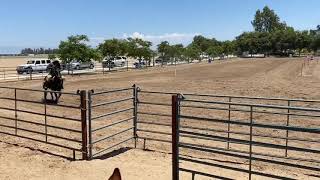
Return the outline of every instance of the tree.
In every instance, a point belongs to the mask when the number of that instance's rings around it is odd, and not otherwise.
[[[90,49],[90,51],[91,55],[90,55],[93,60],[100,62],[102,61],[104,57],[100,50],[98,49]]]
[[[211,46],[207,49],[206,53],[212,58],[214,58],[218,56],[220,57],[223,53],[223,48],[220,46]]]
[[[189,64],[190,60],[191,60],[191,62],[196,59],[200,59],[201,49],[200,51],[199,47],[195,46],[192,44],[189,45],[185,48],[184,55],[187,59]]]
[[[198,46],[201,51],[201,52],[205,52],[212,44],[211,40],[200,35],[196,36],[193,39],[193,40],[192,44],[196,46]]]
[[[320,34],[313,36],[312,41],[310,46],[311,48],[314,52],[315,54],[320,48]]]
[[[183,53],[184,49],[183,45],[181,44],[174,44],[176,45],[169,46],[169,53],[168,53],[171,60],[172,65],[174,60],[176,64],[177,59],[178,60],[181,60],[182,58]]]
[[[269,55],[272,51],[272,49],[271,34],[266,32],[256,32],[254,36],[256,39],[256,45],[257,47],[255,48],[257,53],[262,54],[265,56]]]
[[[126,40],[116,39],[115,38],[113,39],[105,40],[103,43],[99,44],[98,48],[103,56],[108,57],[108,56],[112,57],[119,56],[123,56],[127,54],[128,52],[128,45]]]
[[[127,46],[128,50],[128,56],[145,60],[149,64],[150,64],[152,56],[152,51],[150,48],[152,45],[152,43],[148,41],[144,41],[143,39],[135,38],[128,38],[128,42]]]
[[[241,55],[245,52],[250,52],[248,53],[252,55],[258,52],[258,47],[257,34],[260,32],[245,32],[241,34],[241,35],[236,38],[238,50],[239,55]]]
[[[296,48],[296,34],[293,28],[289,27],[287,27],[287,28],[274,31],[271,35],[271,40],[272,44],[273,54],[286,55],[286,56],[293,53],[293,52]]]
[[[228,56],[229,55],[234,53],[235,51],[235,42],[227,40],[227,41],[222,42],[220,46],[222,49],[222,53]]]
[[[157,45],[157,50],[160,54],[160,56],[162,60],[163,61],[168,61],[170,57],[169,55],[170,53],[170,45],[168,41],[162,41],[161,43]],[[163,64],[163,62],[161,63]]]
[[[253,21],[251,22],[256,32],[272,32],[278,29],[282,29],[286,26],[285,22],[281,23],[280,20],[279,16],[272,10],[267,6],[265,6],[262,11],[258,10],[256,11],[255,16]]]
[[[93,57],[92,49],[86,44],[89,40],[87,36],[85,35],[78,35],[74,36],[70,36],[66,41],[61,41],[59,47],[59,56],[61,60],[65,63],[69,63],[73,60],[77,60],[81,62],[86,62],[90,61]]]
[[[192,43],[190,44],[194,47],[195,47],[200,50],[201,55],[202,55],[201,57],[206,54],[206,52],[209,48],[209,47],[218,45],[221,43],[217,41],[217,40],[213,38],[214,39],[209,39],[204,37],[200,35],[194,37]],[[200,62],[202,59],[203,58],[200,58]]]
[[[306,49],[310,47],[311,43],[312,40],[310,35],[308,31],[296,31],[296,47],[298,51],[300,57],[302,49]]]

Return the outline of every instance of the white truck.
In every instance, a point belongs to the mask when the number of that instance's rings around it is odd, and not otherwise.
[[[18,74],[28,73],[37,72],[45,72],[47,71],[47,67],[51,62],[52,61],[47,59],[44,59],[40,60],[30,60],[26,62],[28,63],[21,65],[17,66],[16,70]]]

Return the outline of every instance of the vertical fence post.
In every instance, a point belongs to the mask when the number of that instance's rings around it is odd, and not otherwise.
[[[127,68],[127,72],[129,68],[128,62],[129,63],[128,59],[126,59]]]
[[[88,156],[87,141],[87,105],[86,92],[87,91],[83,90],[81,91],[80,91],[81,109],[81,116],[82,134],[82,159],[84,160],[88,160]]]
[[[92,113],[91,115],[92,111],[92,96],[93,90],[92,90],[88,92],[88,124],[89,140],[88,138],[89,142],[88,144],[89,146],[89,159],[92,159],[92,131],[91,133],[92,127],[91,117]]]
[[[30,73],[30,80],[32,80],[32,70],[31,68],[29,75]]]
[[[230,139],[230,128],[231,114],[231,105],[229,104],[228,106],[228,122],[229,120],[228,125],[228,136],[227,149],[231,148],[230,147],[230,141],[229,143]],[[229,103],[230,103],[231,103],[231,97],[228,98]]]
[[[18,127],[17,120],[17,90],[15,87],[14,91],[15,101],[15,135],[17,135],[17,125]]]
[[[252,137],[253,135],[252,136],[253,131],[252,133],[253,121],[253,108],[254,107],[250,106],[250,140],[249,155],[249,180],[251,180],[252,176],[251,171],[252,173]]]
[[[288,145],[288,140],[289,132],[287,128],[286,133],[286,146],[285,153],[285,157],[287,157],[288,153],[288,147],[287,149]],[[290,111],[290,108],[289,110],[290,104],[290,100],[288,100],[288,104],[286,105],[288,105],[287,114],[287,119],[286,126],[289,126],[290,114],[289,115]]]
[[[44,109],[45,113],[44,111],[45,119],[45,140],[47,143],[48,138],[47,137],[47,92],[44,92]]]
[[[135,83],[132,87],[133,87],[133,108],[134,106],[133,113],[133,124],[134,130],[133,128],[134,132],[133,130],[134,143],[134,147],[136,148],[137,144],[137,97],[138,93],[137,92],[137,87]]]
[[[179,113],[179,105],[178,100],[179,102],[178,95],[173,95],[172,98],[172,179],[175,180],[179,180]]]

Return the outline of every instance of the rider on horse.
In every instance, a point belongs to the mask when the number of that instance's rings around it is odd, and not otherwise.
[[[50,64],[48,68],[49,70],[49,74],[51,77],[47,80],[50,81],[54,84],[60,84],[60,81],[62,81],[61,70],[61,66],[59,62],[60,61],[55,60],[57,61],[54,61]],[[60,88],[63,89],[63,86]]]

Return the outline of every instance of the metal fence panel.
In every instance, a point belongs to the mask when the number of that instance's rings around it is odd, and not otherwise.
[[[88,121],[89,137],[88,141],[89,157],[90,159],[103,156],[107,154],[112,150],[115,150],[115,148],[128,147],[124,144],[136,138],[136,117],[137,105],[136,107],[137,99],[136,95],[137,87],[134,85],[133,87],[129,88],[114,89],[105,91],[105,90],[96,92],[92,91],[88,91]]]
[[[185,162],[225,169],[248,174],[246,178],[259,177],[267,177],[277,179],[295,179],[294,176],[286,174],[279,174],[265,170],[257,170],[261,163],[266,163],[271,166],[285,166],[285,169],[297,169],[302,171],[315,177],[319,177],[320,167],[320,145],[319,141],[320,134],[319,121],[320,109],[318,105],[319,101],[315,100],[299,100],[295,99],[240,97],[218,96],[224,99],[210,99],[211,97],[218,98],[216,96],[193,94],[190,96],[185,96],[182,98],[176,95],[172,96],[177,100],[172,101],[172,129],[173,155],[172,159],[173,165],[173,179],[179,179],[179,171],[187,172],[191,173],[193,180],[196,176],[203,176],[212,177],[220,179],[227,178],[238,178],[228,176],[228,174],[222,174],[216,175],[209,172],[194,170],[184,166]],[[247,168],[243,166],[236,167],[219,163],[208,162],[210,155],[216,155],[225,156],[236,162],[242,162],[247,164]],[[233,97],[237,99],[237,102],[232,102]],[[219,161],[227,161],[224,158]],[[265,101],[276,101],[271,103]],[[298,105],[291,104],[296,102]],[[246,102],[249,98],[250,102]]]
[[[69,158],[78,159],[77,154],[85,154],[86,144],[85,139],[81,136],[87,131],[81,127],[84,122],[81,113],[83,105],[80,100],[85,91],[82,93],[75,93],[61,92],[62,95],[59,103],[52,103],[46,99],[45,93],[53,93],[53,91],[48,91],[22,88],[4,87],[0,87],[0,97],[1,101],[0,108],[0,133],[4,135],[2,137],[5,142],[22,144],[27,147],[36,147],[46,152]],[[31,141],[22,141],[22,139],[29,140]]]

